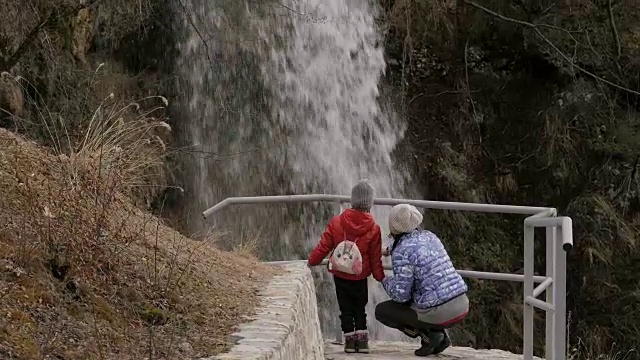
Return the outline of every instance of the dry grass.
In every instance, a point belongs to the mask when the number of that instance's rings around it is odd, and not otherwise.
[[[568,360],[576,360],[580,359],[589,360],[629,360],[636,359],[638,355],[635,351],[629,351],[625,353],[617,351],[613,349],[606,353],[602,354],[595,353],[590,350],[581,351],[580,348],[584,347],[587,349],[589,349],[589,345],[583,344],[581,340],[579,343],[567,357]]]
[[[588,339],[584,342],[582,338],[578,338],[577,343],[573,346],[567,342],[567,348],[568,352],[567,356],[567,360],[629,360],[637,358],[638,356],[637,352],[633,350],[628,351],[624,353],[616,350],[616,344],[609,349],[609,351],[598,350],[594,349],[594,345],[589,343],[595,339]],[[569,312],[567,319],[567,332],[569,335],[572,319],[571,312]],[[592,342],[596,343],[599,341],[594,341]]]
[[[36,96],[27,99],[46,139],[53,153],[61,158],[61,163],[71,183],[76,183],[84,173],[97,173],[104,183],[102,186],[129,196],[137,203],[148,205],[154,196],[161,192],[166,185],[165,158],[169,153],[164,142],[171,136],[171,127],[165,122],[164,111],[169,102],[163,96],[149,96],[133,102],[126,102],[116,98],[113,92],[106,95],[88,119],[84,119],[76,127],[69,120],[50,112],[49,107],[38,105],[45,100],[36,91]],[[111,87],[107,80],[95,78],[102,75],[104,64],[100,64],[89,80],[93,88],[103,92]],[[4,71],[2,78],[15,83],[26,93],[32,84],[24,77],[13,77]],[[27,119],[17,119],[23,122]]]
[[[152,118],[151,114],[164,107],[156,107],[139,114],[140,106],[136,103],[126,104],[119,101],[108,104],[103,103],[95,112],[88,123],[85,135],[70,155],[71,168],[75,170],[97,169],[102,176],[117,182],[120,191],[132,197],[149,201],[156,193],[155,189],[164,186],[164,156],[167,152],[165,144],[161,137],[156,134],[171,131],[170,126],[161,119]],[[160,97],[165,107],[168,103],[165,98]],[[108,98],[114,98],[112,93]]]
[[[212,355],[225,350],[229,345],[227,337],[255,304],[258,285],[272,274],[272,270],[254,260],[217,250],[209,241],[196,242],[186,238],[136,207],[120,190],[123,183],[103,174],[138,174],[136,162],[120,161],[93,140],[100,136],[92,135],[68,157],[58,156],[4,129],[0,130],[0,312],[7,315],[0,320],[0,358],[17,359],[41,359],[45,356],[69,359],[170,359]],[[105,163],[88,161],[97,153],[104,154]],[[131,173],[122,170],[128,168],[137,169]],[[131,166],[116,166],[112,164],[127,164]]]
[[[391,28],[398,32],[403,38],[404,43],[410,52],[416,46],[423,43],[427,39],[444,37],[449,38],[452,34],[454,30],[454,21],[451,14],[455,14],[456,8],[456,3],[448,0],[439,0],[431,2],[427,2],[411,0],[395,0],[391,8],[383,14],[382,26]]]
[[[232,250],[233,253],[239,256],[255,260],[259,258],[259,247],[261,239],[263,239],[262,232],[263,234],[263,229],[261,228],[243,238],[236,244],[234,246]]]

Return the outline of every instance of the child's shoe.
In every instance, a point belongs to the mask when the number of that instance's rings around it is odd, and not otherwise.
[[[369,353],[368,336],[368,331],[366,330],[357,330],[356,333],[356,348],[358,353],[363,353],[367,354]]]
[[[345,340],[344,351],[346,353],[356,353],[357,349],[356,347],[357,345],[356,334],[355,332],[351,332],[349,333],[345,333],[344,336]]]

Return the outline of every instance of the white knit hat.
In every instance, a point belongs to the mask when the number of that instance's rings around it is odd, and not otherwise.
[[[390,212],[389,219],[389,230],[392,235],[394,235],[411,232],[420,226],[423,220],[423,216],[416,207],[408,204],[400,204],[393,207]]]

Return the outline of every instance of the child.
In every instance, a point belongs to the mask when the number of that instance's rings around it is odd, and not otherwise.
[[[369,353],[367,324],[365,308],[368,302],[368,296],[367,277],[372,274],[377,281],[382,281],[385,276],[381,260],[381,231],[370,212],[373,202],[373,187],[364,179],[353,187],[351,195],[351,208],[332,218],[329,222],[318,244],[309,256],[308,263],[311,267],[320,264],[325,257],[332,253],[329,262],[329,270],[334,276],[337,300],[339,305],[341,326],[345,339],[345,345],[344,352],[349,353]],[[357,248],[351,248],[354,242]]]

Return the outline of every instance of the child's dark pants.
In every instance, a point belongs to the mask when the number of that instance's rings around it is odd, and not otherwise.
[[[368,302],[368,292],[367,279],[359,280],[347,280],[334,276],[337,299],[340,311],[341,328],[344,333],[351,333],[358,330],[367,330],[366,312],[365,308]]]

